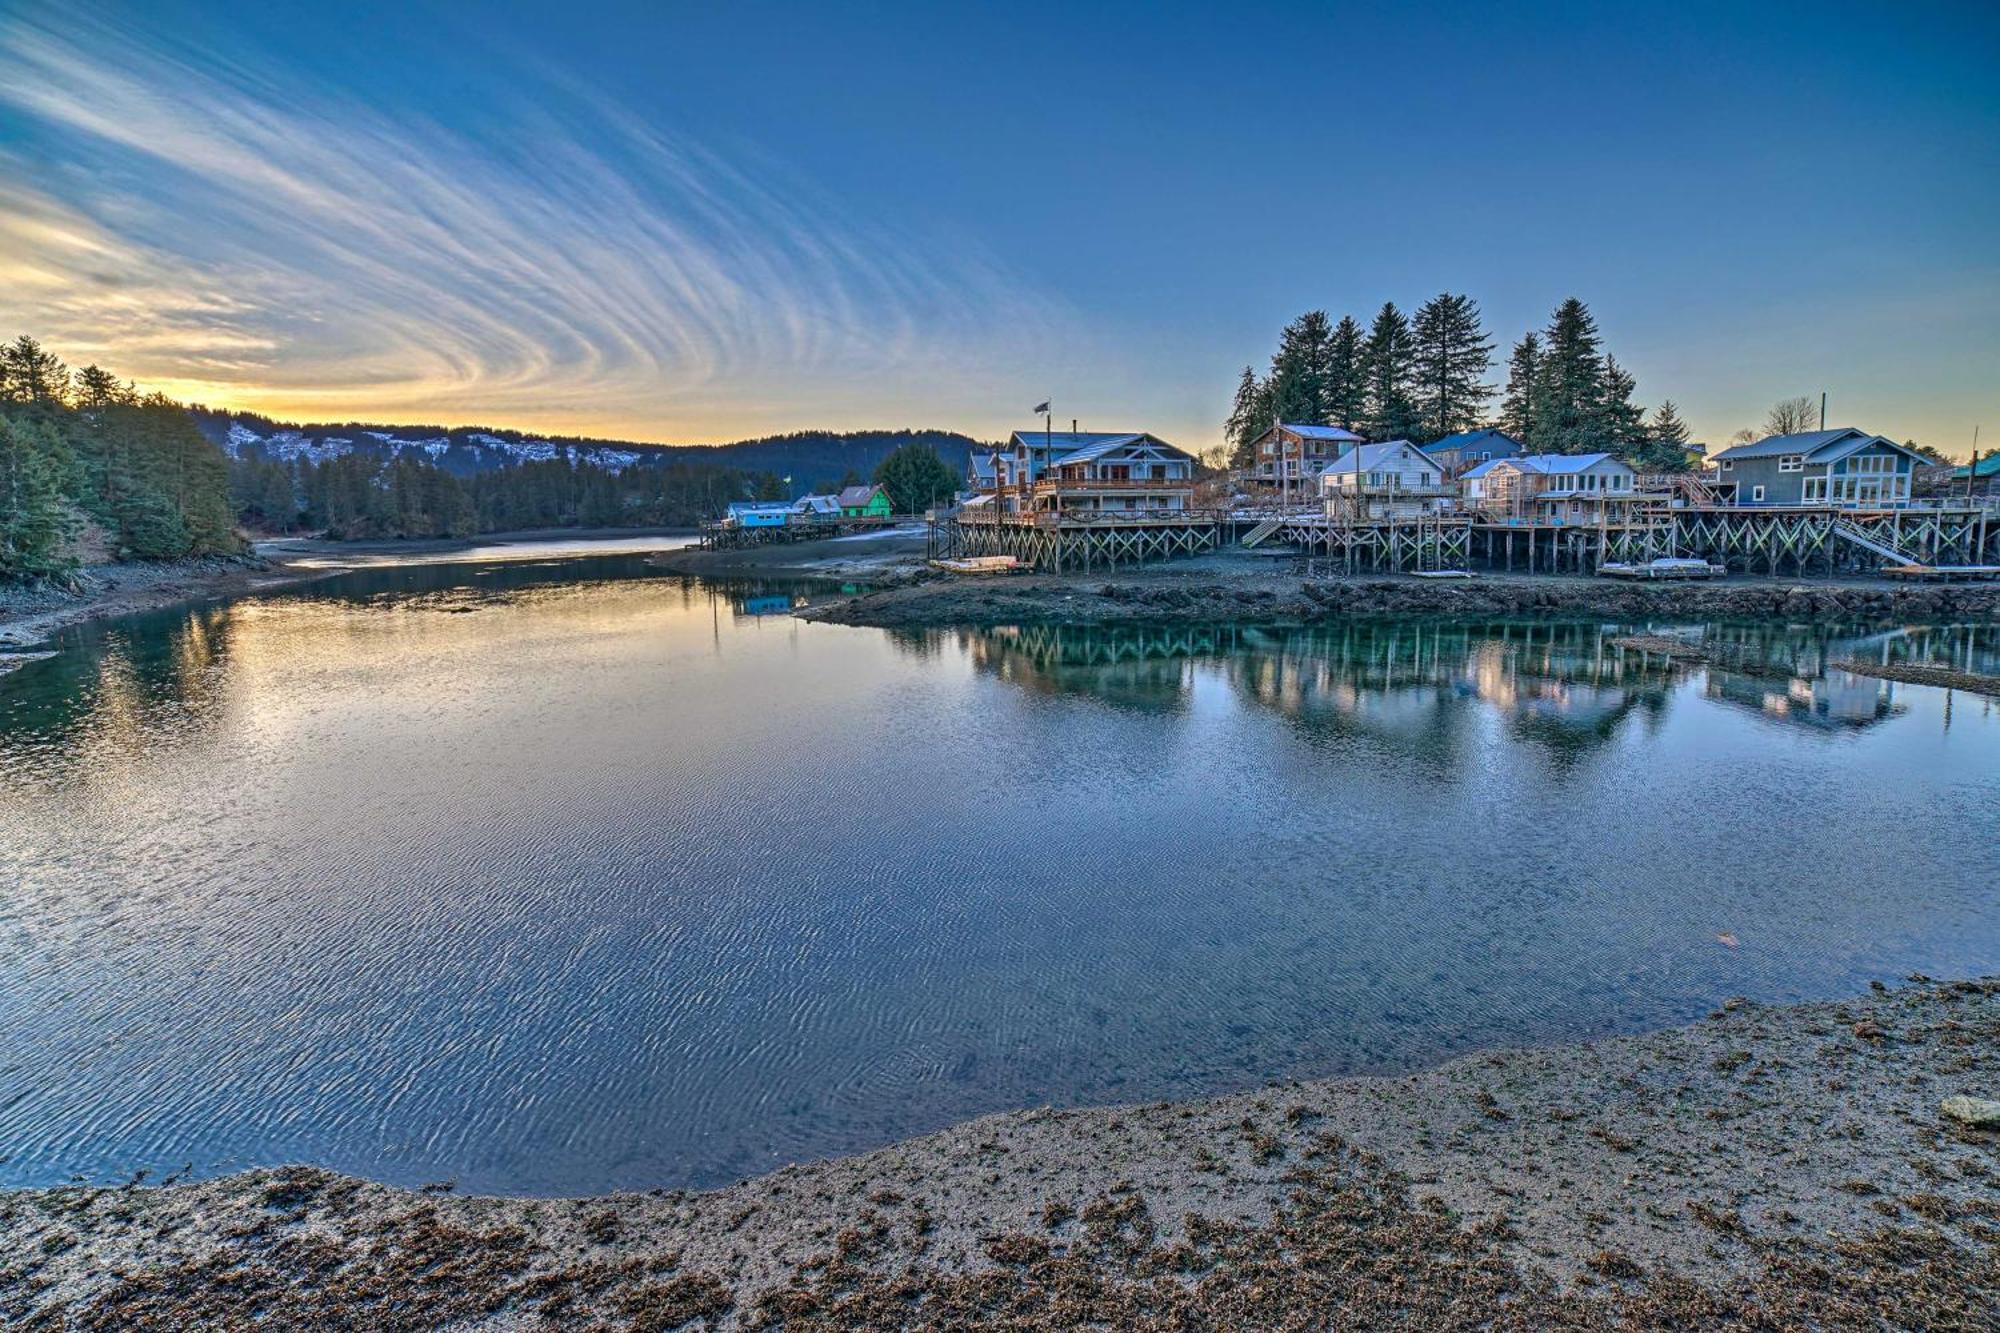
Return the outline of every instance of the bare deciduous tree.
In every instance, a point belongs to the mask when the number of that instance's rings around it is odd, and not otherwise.
[[[1800,396],[1779,401],[1770,409],[1765,421],[1765,432],[1770,435],[1788,435],[1817,429],[1818,406],[1811,397]]]

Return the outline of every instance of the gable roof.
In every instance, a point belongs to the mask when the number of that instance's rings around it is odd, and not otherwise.
[[[1460,480],[1476,480],[1486,476],[1502,461],[1517,461],[1510,459],[1505,460],[1495,459],[1490,459],[1476,465],[1460,474]]]
[[[1192,459],[1191,454],[1147,432],[1046,432],[1030,430],[1011,432],[1010,444],[1020,444],[1032,449],[1050,449],[1052,466],[1089,461],[1126,446],[1141,444],[1168,452],[1179,458]]]
[[[845,487],[838,494],[837,501],[840,508],[859,507],[866,507],[871,501],[876,493],[883,489],[878,485],[864,485]]]
[[[1306,439],[1358,444],[1363,441],[1363,437],[1346,429],[1328,425],[1317,425],[1282,423],[1279,428]]]
[[[816,513],[837,513],[840,505],[836,496],[810,494],[802,497],[794,503],[793,508],[799,512]]]
[[[1425,453],[1459,450],[1482,444],[1496,446],[1503,444],[1518,453],[1525,449],[1525,445],[1497,428],[1485,428],[1449,435],[1422,447]]]
[[[1545,475],[1577,475],[1606,460],[1618,462],[1608,451],[1574,455],[1552,454],[1527,455],[1494,461]]]
[[[1710,456],[1711,461],[1750,459],[1783,455],[1802,455],[1814,462],[1833,462],[1852,454],[1879,444],[1920,461],[1928,461],[1906,447],[1879,435],[1872,435],[1857,428],[1834,429],[1770,436],[1756,442],[1735,446]]]
[[[1324,476],[1369,470],[1394,457],[1400,457],[1406,451],[1418,461],[1434,469],[1442,470],[1419,449],[1406,439],[1379,443],[1359,445],[1322,469],[1320,475]]]
[[[1075,451],[1104,441],[1127,442],[1141,438],[1141,432],[1048,432],[1032,429],[1013,431],[1010,436],[1009,445],[1021,445],[1033,449],[1048,449],[1056,453]]]
[[[2000,452],[1993,452],[1980,457],[1975,464],[1956,466],[1951,473],[1951,477],[1963,480],[1968,476],[1968,466],[1973,467],[1973,477],[1989,477],[2000,475]]]
[[[990,481],[996,474],[997,463],[994,455],[975,452],[970,455],[970,472],[973,477]]]

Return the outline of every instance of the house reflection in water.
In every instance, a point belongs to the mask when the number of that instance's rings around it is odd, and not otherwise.
[[[1447,754],[1461,747],[1477,704],[1500,713],[1518,737],[1538,741],[1556,756],[1577,756],[1611,740],[1634,715],[1652,727],[1664,718],[1673,695],[1696,677],[1701,698],[1770,718],[1824,730],[1864,728],[1904,713],[1895,685],[1835,666],[1851,658],[1940,661],[1991,666],[1997,648],[1966,627],[1897,628],[1869,631],[1809,627],[1714,625],[1675,631],[1715,653],[1715,662],[1700,666],[1619,644],[1630,627],[1541,623],[1464,624],[1359,620],[1305,628],[1222,626],[1093,627],[1048,626],[948,631],[924,638],[930,650],[955,642],[977,669],[1036,693],[1091,697],[1124,708],[1163,713],[1190,709],[1204,679],[1224,683],[1233,694],[1290,719],[1309,734],[1374,736],[1412,753]]]

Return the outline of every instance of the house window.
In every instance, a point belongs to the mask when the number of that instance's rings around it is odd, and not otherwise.
[[[1803,468],[1803,454],[1789,454],[1780,456],[1777,469],[1781,473],[1790,473],[1801,472]]]
[[[1722,460],[1720,463],[1720,469],[1723,471],[1732,471],[1734,464],[1733,460]]]
[[[1752,487],[1752,502],[1761,502],[1765,499],[1766,489],[1764,485],[1757,485]]]
[[[1808,503],[1824,503],[1827,495],[1827,480],[1823,475],[1802,479],[1802,499]]]

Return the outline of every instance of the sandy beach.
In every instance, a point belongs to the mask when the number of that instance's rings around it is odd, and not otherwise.
[[[458,1197],[447,1183],[406,1191],[297,1166],[202,1182],[21,1190],[0,1197],[0,1318],[48,1328],[527,1328],[559,1323],[613,1328],[1306,1327],[1989,1328],[2000,1318],[2000,1122],[1968,1123],[2000,1088],[2000,981],[1912,982],[1847,1001],[1772,1008],[1729,999],[1691,1027],[1588,1044],[1474,1055],[1417,1075],[1281,1085],[1197,1102],[996,1115],[858,1157],[794,1166],[726,1189],[557,1200]]]

